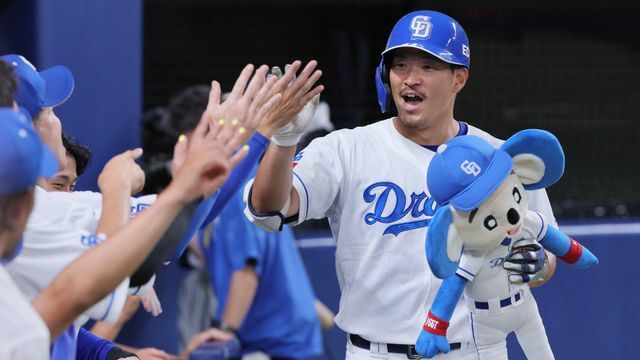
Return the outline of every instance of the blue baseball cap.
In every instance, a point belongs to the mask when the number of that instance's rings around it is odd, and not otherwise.
[[[460,65],[470,68],[470,50],[468,38],[465,31],[459,23],[448,15],[435,11],[421,10],[409,13],[402,17],[396,24],[391,32],[385,49],[382,53],[383,56],[393,50],[405,47],[414,48],[426,52],[447,63]]]
[[[11,54],[0,57],[4,61],[13,67],[14,72],[18,78],[18,90],[15,98],[19,105],[27,109],[33,118],[44,108],[57,106],[65,102],[72,95],[74,88],[74,79],[72,73],[67,67],[60,65],[49,68],[40,72],[25,58],[20,55]]]
[[[41,142],[31,123],[30,119],[10,108],[0,108],[0,196],[5,196],[15,194],[34,186],[39,177],[52,177],[58,170],[59,166],[56,158],[52,151]]]
[[[439,147],[436,154],[429,164],[427,176],[427,186],[430,193],[436,202],[441,205],[449,203],[459,210],[464,211],[470,211],[476,208],[500,186],[510,173],[512,169],[512,157],[504,151],[493,147],[486,141],[479,137],[471,135],[457,136]]]

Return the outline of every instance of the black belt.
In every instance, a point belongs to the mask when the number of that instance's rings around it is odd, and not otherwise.
[[[521,295],[518,291],[518,293],[516,293],[514,297],[514,301],[512,303],[511,297],[499,300],[500,306],[501,308],[506,307],[510,305],[513,305],[511,304],[517,302],[521,299]],[[478,309],[484,310],[488,310],[489,308],[489,303],[487,302],[475,301],[475,307]]]
[[[416,353],[414,345],[391,344],[387,344],[387,352],[392,353],[406,354],[409,359],[419,359],[422,357]],[[363,349],[370,350],[370,341],[367,340],[355,334],[350,334],[349,336],[352,344],[358,347]],[[450,343],[450,350],[456,350],[461,348],[461,343],[457,342],[455,343]]]

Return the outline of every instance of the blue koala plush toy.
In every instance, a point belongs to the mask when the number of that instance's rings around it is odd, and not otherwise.
[[[534,298],[529,289],[528,278],[515,281],[519,277],[503,266],[505,258],[531,257],[531,250],[543,252],[542,247],[566,262],[580,268],[587,268],[597,264],[598,260],[587,248],[549,224],[544,215],[528,209],[528,190],[544,189],[558,181],[564,172],[564,155],[561,145],[553,134],[542,130],[530,129],[516,133],[497,149],[481,138],[472,135],[456,137],[439,147],[428,168],[427,188],[439,207],[430,222],[425,244],[428,263],[436,277],[443,279],[416,344],[416,352],[427,358],[452,350],[447,337],[447,329],[457,303],[463,295],[471,315],[474,341],[482,358],[507,359],[506,336],[514,331],[528,359],[554,359]]]

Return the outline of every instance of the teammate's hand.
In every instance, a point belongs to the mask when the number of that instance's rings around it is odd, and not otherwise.
[[[67,162],[66,150],[62,140],[62,127],[60,119],[54,113],[53,108],[49,107],[41,110],[35,118],[33,118],[33,124],[42,142],[48,146],[54,153],[61,167]]]
[[[246,130],[242,131],[236,124],[223,124],[217,123],[210,127],[208,118],[204,115],[190,137],[183,140],[188,148],[184,163],[175,175],[169,187],[160,195],[166,197],[171,196],[175,201],[186,204],[200,197],[207,197],[217,190],[226,180],[230,172],[248,153],[248,147],[239,148],[245,140]]]
[[[135,352],[139,359],[140,360],[170,360],[176,357],[162,350],[155,348],[149,347],[151,348],[144,348],[140,349]]]
[[[250,64],[244,68],[236,81],[232,90],[226,100],[221,103],[221,90],[218,82],[213,80],[206,111],[203,115],[207,117],[211,126],[223,124],[230,124],[245,128],[243,141],[248,140],[257,128],[261,119],[269,109],[279,102],[281,95],[276,91],[271,91],[276,82],[275,79],[267,81],[265,77],[268,70],[268,65],[262,65],[253,73],[254,67]],[[230,128],[226,127],[221,130],[222,136],[226,136]]]
[[[107,162],[99,176],[98,183],[100,190],[103,194],[113,191],[125,191],[128,195],[132,195],[141,191],[145,182],[145,176],[143,170],[135,161],[142,155],[143,151],[140,147],[135,149],[126,151],[115,156]]]
[[[527,283],[533,281],[543,280],[543,276],[545,272],[545,266],[547,263],[547,256],[544,250],[540,244],[533,240],[527,239],[522,239],[515,242],[511,252],[502,266],[509,271],[509,280],[514,283]]]
[[[197,334],[192,337],[185,348],[181,354],[179,358],[184,360],[188,359],[190,353],[197,348],[203,344],[209,341],[218,341],[222,342],[231,341],[238,341],[236,337],[232,334],[221,330],[216,328],[211,328],[203,332]]]
[[[433,334],[424,330],[422,330],[416,342],[415,347],[417,353],[426,358],[431,358],[441,352],[444,353],[448,353],[450,350],[450,346],[446,337],[444,336]]]
[[[314,86],[322,74],[321,70],[317,70],[317,61],[311,60],[304,68],[297,77],[296,74],[302,63],[299,61],[294,61],[289,67],[285,69],[285,73],[277,81],[272,88],[270,92],[282,92],[282,98],[278,105],[267,111],[259,126],[258,131],[263,135],[270,138],[279,129],[294,121],[305,105],[315,98],[316,106],[319,99],[319,95],[325,88],[321,85]],[[304,131],[306,124],[302,124],[302,120],[309,121],[313,116],[315,105],[311,111],[311,115],[307,118],[300,119],[301,126],[296,127],[296,131]],[[272,74],[277,77],[279,68],[274,68]]]

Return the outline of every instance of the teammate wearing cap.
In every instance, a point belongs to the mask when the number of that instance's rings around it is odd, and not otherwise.
[[[207,115],[203,117],[188,142],[182,142],[182,160],[176,165],[176,173],[171,183],[154,204],[106,241],[98,244],[78,258],[60,272],[50,284],[32,300],[32,304],[48,328],[51,338],[56,338],[79,314],[108,293],[142,264],[176,216],[184,206],[203,196],[208,196],[220,188],[229,175],[229,171],[247,155],[246,148],[238,148],[246,139],[248,131],[239,131],[236,125],[224,127],[220,124],[210,125],[209,118],[232,118],[243,124],[247,118],[258,118],[279,100],[280,96],[265,89],[264,74],[259,72],[249,83],[254,68],[247,65],[236,83],[235,92],[224,104],[220,104],[220,89],[217,83],[213,85]],[[1,203],[0,223],[8,225],[0,230],[0,257],[9,262],[17,252],[19,241],[34,203],[34,184],[40,175],[51,176],[57,168],[54,155],[44,151],[28,120],[21,119],[19,127],[11,129],[9,119],[20,116],[12,109],[0,110],[0,121],[2,141],[0,180],[0,197]],[[9,311],[11,315],[2,317],[1,332],[0,359],[28,358],[33,359],[48,359],[48,335],[29,313],[24,301],[18,294],[16,287],[1,268],[3,291],[0,295],[3,311]],[[101,189],[105,182],[117,185],[119,203],[127,203],[132,189],[139,187],[141,170],[133,161],[142,151],[129,151],[120,155],[110,167],[110,173],[101,178]],[[20,320],[26,324],[16,323],[14,313],[26,315]],[[2,98],[2,105],[13,103],[13,99]],[[28,336],[27,331],[35,332],[35,336]],[[1,95],[11,94],[0,90]],[[0,77],[0,84],[4,84],[4,79]],[[23,350],[23,345],[32,345]]]
[[[425,181],[428,165],[439,145],[456,136],[471,134],[484,138],[496,147],[502,142],[481,130],[454,118],[453,111],[456,98],[469,77],[470,49],[467,37],[460,24],[445,14],[432,11],[416,11],[403,16],[393,28],[375,75],[379,102],[383,112],[390,109],[391,99],[397,110],[397,116],[370,125],[349,130],[340,130],[315,140],[295,157],[298,128],[289,131],[288,137],[274,136],[254,181],[247,186],[247,214],[258,226],[277,231],[283,222],[297,224],[305,220],[327,217],[337,243],[336,270],[342,294],[336,324],[348,334],[346,359],[386,358],[403,359],[417,356],[413,347],[440,283],[429,270],[424,251],[426,230],[437,205],[427,191]],[[472,337],[468,309],[461,301],[454,312],[448,334],[452,350],[436,358],[477,359],[477,353]],[[545,192],[539,191],[531,194],[531,208],[543,213],[553,222],[554,218]]]
[[[20,55],[10,54],[0,57],[0,59],[12,66],[19,82],[15,98],[19,106],[30,115],[34,122],[34,126],[46,131],[39,131],[40,134],[51,134],[50,138],[40,139],[49,145],[58,159],[59,163],[64,164],[66,157],[61,137],[56,137],[61,131],[60,122],[52,108],[65,102],[71,95],[74,89],[74,79],[69,69],[61,65],[55,66],[39,72],[27,59]]]
[[[45,324],[17,287],[5,269],[5,265],[19,253],[22,242],[21,235],[34,203],[33,185],[40,176],[52,176],[58,168],[53,153],[43,146],[26,118],[10,108],[1,108],[0,113],[0,142],[2,149],[0,157],[0,290],[0,339],[0,359],[44,359],[49,357],[49,333]]]

